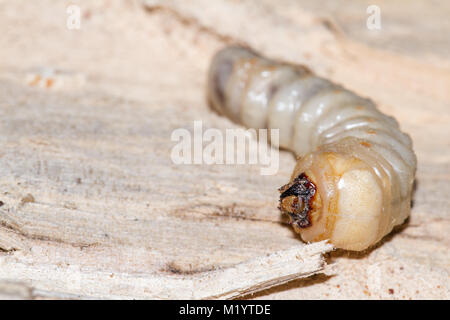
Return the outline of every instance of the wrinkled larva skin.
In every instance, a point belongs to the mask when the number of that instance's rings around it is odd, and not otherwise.
[[[234,46],[219,51],[212,61],[208,83],[208,96],[213,108],[237,122],[251,128],[279,129],[280,137],[279,146],[296,152],[299,158],[289,183],[281,188],[280,209],[289,215],[292,224],[304,241],[310,242],[328,239],[337,248],[360,251],[378,242],[396,226],[403,223],[410,213],[411,194],[416,167],[416,159],[409,136],[400,131],[397,121],[379,111],[371,100],[360,97],[340,86],[316,76],[305,67],[269,60],[246,48]]]

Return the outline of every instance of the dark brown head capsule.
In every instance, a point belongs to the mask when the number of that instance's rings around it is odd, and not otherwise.
[[[312,181],[308,177],[305,173],[303,173],[289,183],[283,186],[279,189],[280,193],[280,204],[279,209],[290,216],[291,220],[291,224],[301,228],[306,228],[311,226],[310,212],[312,211],[312,205],[316,191],[316,187]]]

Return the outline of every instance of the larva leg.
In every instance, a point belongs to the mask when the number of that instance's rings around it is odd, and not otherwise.
[[[402,133],[395,119],[381,113],[371,100],[360,97],[340,86],[312,74],[307,68],[267,59],[248,49],[240,47],[228,47],[219,52],[214,59],[209,72],[208,95],[214,108],[232,119],[249,127],[280,129],[280,146],[290,149],[300,156],[289,183],[280,188],[280,209],[289,216],[294,229],[301,234],[303,240],[308,242],[329,239],[336,247],[351,250],[363,250],[376,243],[392,230],[394,226],[402,223],[409,215],[412,186],[416,168],[416,158],[409,135]]]

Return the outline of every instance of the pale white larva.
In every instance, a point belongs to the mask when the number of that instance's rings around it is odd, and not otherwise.
[[[361,251],[376,243],[392,230],[394,226],[401,224],[409,216],[412,189],[416,168],[416,157],[413,151],[410,137],[401,131],[396,120],[380,112],[371,100],[363,98],[327,80],[316,76],[305,67],[271,60],[263,57],[249,49],[237,46],[232,46],[219,51],[213,59],[210,69],[208,83],[208,96],[213,108],[237,122],[251,128],[280,129],[280,147],[293,150],[299,157],[289,183],[280,188],[280,209],[289,216],[294,229],[301,234],[303,240],[309,242],[328,239],[337,248]]]

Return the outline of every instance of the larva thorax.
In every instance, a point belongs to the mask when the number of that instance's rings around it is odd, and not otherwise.
[[[250,49],[234,46],[223,49],[216,54],[210,67],[208,86],[208,97],[214,109],[235,121],[251,128],[279,129],[279,146],[294,151],[299,157],[290,182],[281,188],[280,209],[289,216],[294,229],[301,234],[303,240],[308,241],[330,240],[336,247],[351,250],[362,250],[377,242],[395,226],[402,223],[409,216],[411,194],[416,166],[416,159],[409,136],[401,132],[395,119],[380,112],[372,101],[361,97],[325,79],[316,76],[305,67],[282,62],[278,62],[262,57]]]

